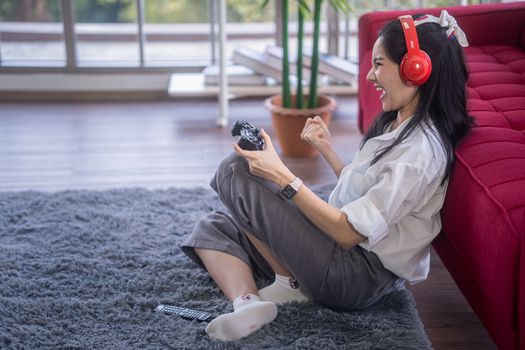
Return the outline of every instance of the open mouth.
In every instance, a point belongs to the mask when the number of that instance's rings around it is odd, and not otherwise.
[[[380,98],[381,100],[386,96],[386,92],[383,88],[382,86],[378,85],[374,85],[376,89],[376,90],[381,92]]]

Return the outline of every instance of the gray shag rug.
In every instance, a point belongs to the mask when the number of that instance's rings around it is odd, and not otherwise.
[[[0,193],[0,349],[250,349],[273,348],[296,349],[426,349],[431,347],[418,315],[412,294],[407,290],[399,290],[388,295],[368,310],[355,312],[337,312],[316,304],[292,304],[280,307],[277,319],[257,332],[239,341],[226,343],[210,341],[204,330],[207,324],[153,312],[159,302],[210,311],[216,315],[232,311],[232,307],[208,275],[183,254],[179,246],[190,233],[198,219],[213,209],[224,208],[214,192],[206,188],[154,190],[133,188],[102,191],[66,191],[53,193],[25,192]],[[332,186],[326,186],[315,190],[326,198]]]

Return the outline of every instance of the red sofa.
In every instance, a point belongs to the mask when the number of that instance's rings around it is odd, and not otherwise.
[[[456,160],[442,213],[443,230],[433,243],[434,248],[486,329],[500,349],[525,349],[525,88],[525,2],[483,5],[446,8],[456,19],[466,34],[470,45],[465,51],[470,77],[468,84],[468,112],[475,118],[476,126],[456,151]],[[371,52],[379,30],[384,23],[402,14],[416,14],[427,13],[438,16],[443,8],[374,12],[363,15],[359,22],[359,109],[358,122],[361,132],[365,133],[381,109],[379,94],[370,83],[366,82],[366,74],[370,68]]]

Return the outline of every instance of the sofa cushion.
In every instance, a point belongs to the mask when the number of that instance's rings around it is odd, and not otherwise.
[[[525,133],[520,131],[497,127],[473,128],[469,138],[457,149],[457,157],[470,170],[472,179],[483,189],[483,196],[487,195],[490,200],[495,202],[506,212],[502,219],[508,225],[510,229],[518,235],[522,235],[525,231],[525,205],[522,191],[525,187]]]
[[[465,49],[466,58],[470,76],[468,83],[468,108],[470,113],[476,117],[476,126],[504,127],[513,129],[518,131],[525,132],[525,50],[518,48],[499,45],[488,45],[484,46],[470,47]]]

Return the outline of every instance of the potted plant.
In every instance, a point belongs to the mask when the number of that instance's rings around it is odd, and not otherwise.
[[[336,105],[334,100],[327,95],[317,95],[317,83],[319,59],[319,45],[321,14],[323,0],[313,0],[313,10],[311,11],[307,0],[296,0],[298,8],[298,39],[296,64],[297,68],[297,83],[295,96],[291,94],[288,46],[288,18],[289,0],[282,0],[282,46],[283,51],[282,70],[282,93],[266,99],[265,104],[272,114],[272,122],[282,151],[285,156],[295,157],[312,156],[319,154],[316,150],[306,142],[300,139],[300,135],[307,118],[319,115],[325,123],[329,124],[332,112]],[[304,21],[311,13],[313,17],[314,28],[310,70],[311,72],[308,95],[304,95],[302,82],[303,74],[303,45]],[[351,11],[347,0],[330,0],[330,4],[337,10],[345,12]],[[263,7],[267,4],[269,0],[265,0]]]

